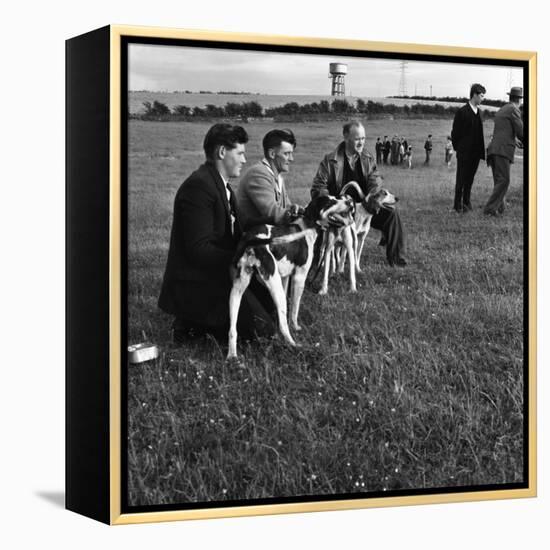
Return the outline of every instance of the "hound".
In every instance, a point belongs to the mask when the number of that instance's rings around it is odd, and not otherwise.
[[[276,307],[280,331],[285,341],[292,346],[296,344],[290,333],[287,317],[286,291],[289,279],[292,279],[290,302],[290,316],[293,329],[299,332],[298,314],[306,277],[312,263],[314,243],[320,230],[332,226],[349,226],[353,220],[352,216],[354,205],[352,198],[337,198],[328,196],[314,198],[306,208],[303,217],[290,224],[281,226],[259,225],[246,232],[239,243],[232,265],[232,287],[229,300],[230,325],[228,337],[228,352],[227,359],[235,358],[237,354],[237,319],[242,297],[254,273],[268,289]]]
[[[335,272],[338,265],[340,273],[344,271],[343,264],[339,263],[342,256],[340,252],[341,247],[344,247],[352,262],[351,265],[355,266],[355,250],[356,248],[354,240],[355,235],[352,227],[354,223],[340,227],[331,227],[327,229],[323,237],[319,259],[319,266],[323,265],[323,277],[320,290],[318,292],[319,295],[326,295],[328,291],[328,284],[329,274]],[[356,276],[355,269],[350,269],[349,276],[350,292],[356,292]]]
[[[384,188],[379,188],[371,192],[366,197],[357,182],[353,181],[346,183],[340,193],[340,197],[344,196],[349,188],[353,188],[357,193],[359,200],[355,205],[355,209],[354,222],[349,230],[353,233],[354,251],[353,256],[348,253],[351,265],[355,264],[357,272],[361,272],[360,261],[365,240],[369,232],[373,215],[378,213],[381,207],[393,208],[398,200],[394,195]],[[343,273],[346,257],[346,248],[339,257],[339,269]]]

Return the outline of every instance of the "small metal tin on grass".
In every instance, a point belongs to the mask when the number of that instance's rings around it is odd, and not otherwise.
[[[153,344],[149,343],[141,343],[129,346],[128,347],[128,359],[129,363],[136,364],[156,359],[159,355],[159,350],[157,346]]]

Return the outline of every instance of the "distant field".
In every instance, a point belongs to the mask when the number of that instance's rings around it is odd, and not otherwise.
[[[283,105],[290,102],[296,102],[300,105],[325,100],[331,102],[335,99],[329,95],[277,95],[255,94],[247,95],[183,93],[179,92],[140,92],[129,92],[129,110],[133,115],[143,110],[143,102],[147,101],[152,102],[156,100],[165,104],[171,109],[177,105],[185,105],[191,107],[204,107],[208,104],[222,106],[229,102],[241,103],[252,101],[258,102],[264,109]],[[429,105],[439,104],[445,107],[462,105],[455,103],[440,101],[406,99],[394,98],[355,96],[349,96],[344,99],[353,104],[357,99],[370,100],[385,104],[394,104],[398,106],[411,105],[419,103]],[[488,106],[483,106],[484,109],[495,110],[496,108]]]
[[[128,450],[130,504],[157,504],[351,493],[372,494],[403,489],[518,483],[523,477],[523,231],[522,158],[513,165],[509,207],[504,218],[485,218],[480,211],[492,188],[491,171],[482,163],[472,191],[475,212],[461,217],[451,213],[455,171],[444,164],[444,142],[452,121],[375,121],[366,125],[370,151],[377,136],[399,134],[407,138],[416,152],[413,169],[381,166],[386,185],[400,197],[399,207],[407,233],[407,268],[388,268],[375,230],[368,236],[363,259],[366,271],[358,277],[358,294],[348,294],[346,278],[331,278],[327,298],[306,289],[301,312],[303,332],[296,337],[303,347],[289,350],[280,340],[264,341],[241,348],[245,368],[231,368],[224,363],[225,349],[212,340],[195,341],[176,349],[170,342],[170,318],[156,307],[167,252],[174,194],[181,183],[203,160],[201,143],[209,124],[130,122],[129,149],[129,343],[150,340],[160,345],[162,355],[157,362],[129,367]],[[287,185],[294,200],[306,204],[314,173],[323,154],[334,148],[341,134],[340,123],[293,125],[299,143]],[[267,125],[251,123],[245,126],[251,137],[247,149],[250,164],[261,157],[259,145]],[[423,142],[428,133],[435,135],[431,166],[423,167]],[[485,123],[486,138],[492,133],[492,122]]]

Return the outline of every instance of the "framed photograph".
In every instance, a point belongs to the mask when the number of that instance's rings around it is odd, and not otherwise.
[[[536,53],[530,52],[135,27],[109,26],[67,41],[67,413],[66,508],[108,524],[116,524],[527,497],[536,497]]]

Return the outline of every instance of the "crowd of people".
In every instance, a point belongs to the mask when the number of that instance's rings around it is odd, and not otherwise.
[[[413,168],[413,147],[405,137],[394,135],[391,141],[387,135],[384,138],[378,137],[375,144],[376,158],[377,165],[387,165],[402,166],[409,169]],[[446,143],[444,149],[444,161],[447,166],[451,168],[451,163],[454,152],[451,136],[447,136]],[[429,165],[433,148],[432,134],[428,134],[423,146],[425,153],[424,165]]]
[[[405,165],[411,168],[412,166],[412,147],[405,138],[394,135],[390,141],[388,136],[384,136],[383,142],[380,137],[378,137],[375,145],[376,161],[378,165],[386,164],[397,165]]]

